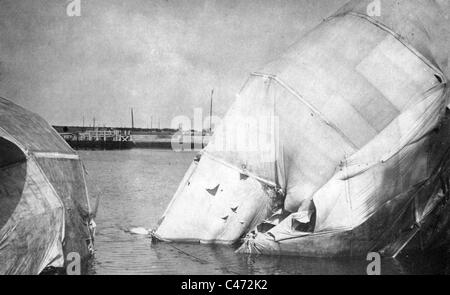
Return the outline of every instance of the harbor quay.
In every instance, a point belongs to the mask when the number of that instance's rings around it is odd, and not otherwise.
[[[168,128],[135,128],[113,127],[92,127],[70,126],[52,126],[70,146],[75,149],[100,149],[104,150],[115,149],[147,148],[154,149],[172,149],[174,143],[178,146],[182,146],[186,149],[193,150],[200,150],[208,144],[210,137],[210,132],[204,130],[200,131],[192,130],[184,130]]]

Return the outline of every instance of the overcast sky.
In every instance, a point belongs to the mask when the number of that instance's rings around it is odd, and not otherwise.
[[[130,126],[130,107],[135,109],[135,125],[140,127],[148,126],[153,115],[154,127],[159,117],[163,127],[169,127],[172,117],[180,115],[193,116],[193,107],[204,108],[204,116],[208,115],[210,90],[215,88],[214,113],[220,116],[225,113],[250,72],[257,70],[268,61],[276,57],[303,34],[344,4],[347,0],[224,0],[220,1],[196,0],[177,1],[173,0],[81,0],[81,17],[69,17],[66,13],[67,0],[0,0],[0,95],[41,115],[52,124],[67,125],[81,125],[84,115],[87,125],[92,124],[92,116],[96,117],[98,124],[111,126]]]

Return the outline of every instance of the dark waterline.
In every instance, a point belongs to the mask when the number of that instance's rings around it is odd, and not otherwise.
[[[148,237],[129,234],[128,229],[135,227],[153,228],[165,209],[195,154],[191,152],[178,153],[168,150],[133,149],[118,151],[79,151],[88,172],[88,187],[91,195],[95,197],[100,196],[101,200],[96,219],[97,227],[97,234],[95,242],[96,252],[89,270],[89,274],[366,274],[367,261],[363,258],[355,259],[329,259],[269,256],[251,256],[234,254],[235,247],[214,245],[152,243]],[[405,255],[396,259],[383,259],[381,267],[383,274],[450,274],[450,256],[446,251],[424,255]]]

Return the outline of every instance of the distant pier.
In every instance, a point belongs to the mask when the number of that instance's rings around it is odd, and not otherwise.
[[[206,131],[197,131],[193,130],[187,131],[183,131],[176,129],[155,129],[133,128],[89,127],[67,126],[53,126],[56,131],[61,135],[72,148],[77,149],[99,149],[104,150],[125,149],[138,148],[161,149],[172,149],[172,144],[176,143],[177,147],[183,147],[182,150],[199,150],[205,147],[209,143],[210,133]]]

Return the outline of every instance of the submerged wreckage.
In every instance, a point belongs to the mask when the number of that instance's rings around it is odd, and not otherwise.
[[[365,255],[370,251],[378,251],[386,255],[395,256],[406,247],[411,249],[435,247],[444,241],[445,231],[449,218],[450,122],[446,114],[449,93],[447,81],[448,40],[445,11],[436,0],[387,0],[379,1],[382,13],[378,16],[369,15],[367,8],[373,1],[352,1],[305,36],[282,56],[251,76],[224,119],[222,126],[215,131],[214,138],[193,163],[154,232],[154,238],[165,241],[182,241],[210,243],[233,243],[246,236],[238,252],[311,256],[348,256]],[[241,138],[270,138],[250,149],[238,147]],[[248,118],[256,118],[257,124],[250,124]]]
[[[47,267],[62,268],[69,253],[77,253],[84,264],[92,249],[94,224],[92,219],[93,215],[88,198],[83,167],[79,157],[56,132],[51,126],[38,116],[0,97],[0,274],[39,274]]]

